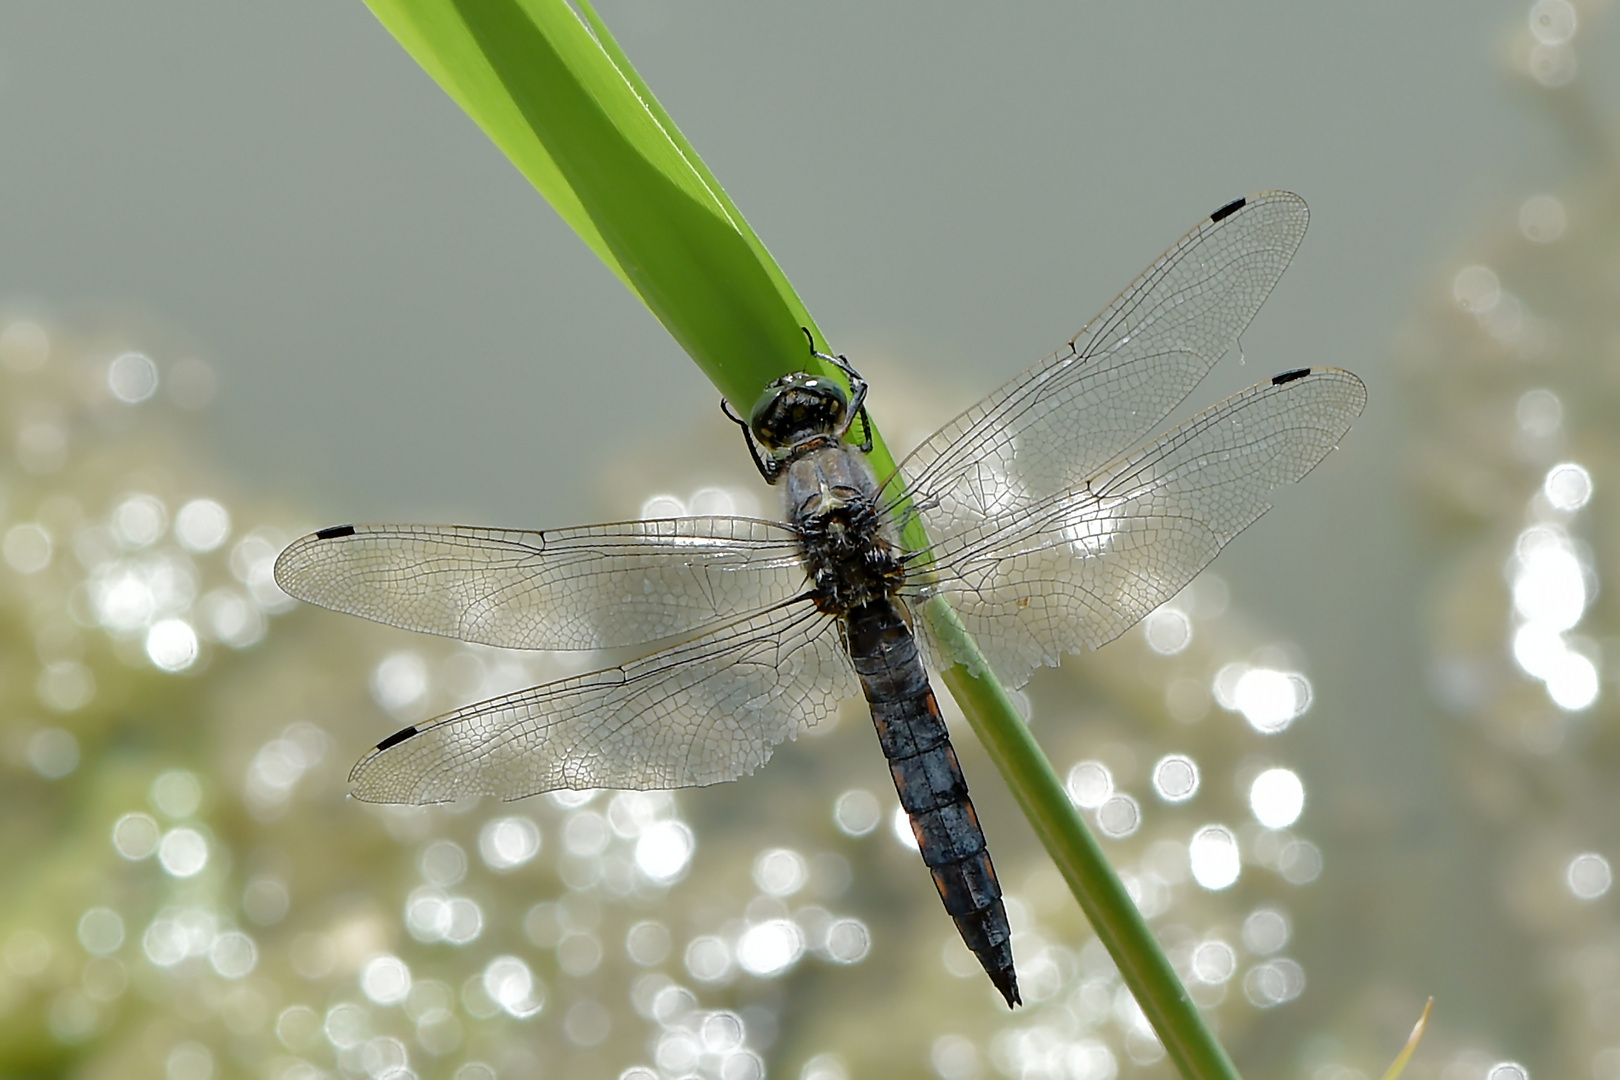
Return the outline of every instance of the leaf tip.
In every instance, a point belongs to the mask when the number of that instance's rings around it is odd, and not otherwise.
[[[1423,1010],[1403,1048],[1381,1080],[1398,1080],[1418,1046],[1426,1030],[1431,1016],[1434,999],[1432,994],[1427,1000]]]

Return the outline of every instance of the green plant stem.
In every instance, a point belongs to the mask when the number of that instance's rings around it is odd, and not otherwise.
[[[971,662],[956,664],[941,673],[944,681],[1006,781],[1094,929],[1116,963],[1123,978],[1183,1077],[1201,1080],[1239,1080],[1236,1068],[1202,1019],[1156,939],[1065,790],[1064,786],[1003,688],[993,675],[976,675],[973,669],[988,673],[989,668],[950,607],[936,597],[924,612],[937,636],[956,645]]]

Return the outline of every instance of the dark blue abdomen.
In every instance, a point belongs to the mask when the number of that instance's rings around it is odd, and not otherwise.
[[[1010,1006],[1020,1003],[1010,946],[1010,929],[995,872],[964,779],[911,631],[892,602],[882,599],[854,607],[845,616],[851,655],[902,805],[908,814],[924,861],[931,872],[942,900],[965,941]]]

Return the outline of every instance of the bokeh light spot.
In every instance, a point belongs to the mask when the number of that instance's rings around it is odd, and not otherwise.
[[[220,547],[229,536],[231,527],[230,515],[224,506],[212,499],[201,498],[191,500],[182,506],[176,516],[174,527],[176,538],[182,547],[194,553],[208,553]]]
[[[843,1060],[839,1055],[831,1053],[820,1053],[809,1059],[801,1070],[799,1080],[849,1080],[848,1070]]]
[[[0,544],[0,553],[11,567],[18,572],[27,575],[35,574],[45,569],[51,563],[53,548],[50,534],[38,523],[26,522],[9,528]]]
[[[1575,626],[1583,615],[1587,599],[1581,562],[1567,536],[1559,529],[1547,526],[1534,526],[1520,534],[1513,561],[1512,591],[1515,610],[1525,620],[1559,631],[1567,630]]]
[[[1110,770],[1099,761],[1087,760],[1078,763],[1069,770],[1065,786],[1071,800],[1081,809],[1097,809],[1113,794],[1113,780]]]
[[[1141,825],[1142,817],[1140,807],[1136,800],[1126,794],[1113,794],[1096,810],[1096,818],[1099,829],[1106,836],[1117,839],[1133,835]]]
[[[643,501],[638,514],[639,519],[656,520],[687,516],[687,508],[681,500],[671,494],[656,494]]]
[[[407,932],[418,941],[431,942],[443,940],[450,928],[452,915],[449,899],[440,890],[429,887],[415,889],[407,898],[404,907],[404,921]]]
[[[147,400],[157,391],[159,380],[157,367],[149,357],[137,352],[130,352],[116,356],[108,366],[107,379],[108,388],[117,399],[126,404],[137,404]]]
[[[874,830],[881,819],[881,805],[872,793],[863,789],[852,789],[842,793],[834,803],[834,821],[841,832],[853,837],[865,836]]]
[[[448,920],[442,934],[442,940],[453,945],[466,945],[477,939],[481,935],[484,923],[482,908],[472,899],[465,897],[451,897],[446,904]]]
[[[571,854],[588,858],[602,854],[612,842],[613,832],[605,816],[590,810],[580,810],[568,815],[563,827],[562,836],[564,846]]]
[[[795,923],[786,919],[773,919],[753,926],[746,930],[738,941],[736,957],[739,966],[752,975],[767,978],[777,977],[795,965],[804,953],[804,936]]]
[[[1592,496],[1593,488],[1590,473],[1581,465],[1571,462],[1565,462],[1553,466],[1546,475],[1543,485],[1543,491],[1549,502],[1555,509],[1566,512],[1573,512],[1584,507]]]
[[[1239,674],[1231,690],[1232,707],[1241,712],[1254,730],[1266,734],[1275,734],[1285,729],[1309,708],[1311,701],[1311,686],[1301,674],[1259,667],[1248,667]]]
[[[411,650],[401,650],[388,655],[375,668],[371,682],[372,697],[382,707],[392,713],[406,709],[416,704],[426,696],[429,687],[427,666],[420,655]]]
[[[363,1007],[349,1003],[341,1003],[328,1009],[322,1031],[331,1045],[340,1050],[358,1047],[368,1038],[370,1030],[370,1015]]]
[[[1236,882],[1240,874],[1241,862],[1236,838],[1230,829],[1220,825],[1208,825],[1197,830],[1189,844],[1189,864],[1194,880],[1205,889],[1213,891],[1223,890]]]
[[[276,1037],[287,1049],[298,1052],[313,1048],[322,1033],[322,1020],[311,1007],[304,1005],[292,1005],[285,1008],[278,1014],[274,1027]]]
[[[1521,206],[1518,213],[1518,222],[1521,233],[1528,239],[1537,243],[1551,243],[1562,237],[1567,227],[1567,212],[1562,202],[1554,196],[1543,194],[1530,197]]]
[[[1287,916],[1276,908],[1259,908],[1248,914],[1242,926],[1242,936],[1245,946],[1252,952],[1259,955],[1267,955],[1281,949],[1289,940],[1291,929]]]
[[[1556,706],[1566,711],[1581,711],[1590,707],[1596,702],[1600,692],[1600,681],[1596,665],[1588,658],[1574,651],[1566,651],[1545,675],[1548,695]]]
[[[824,951],[827,958],[837,964],[857,964],[869,954],[871,943],[871,933],[865,923],[855,918],[841,918],[833,921],[826,928]]]
[[[1312,842],[1294,839],[1288,842],[1283,848],[1278,858],[1278,867],[1284,879],[1294,885],[1308,884],[1318,879],[1322,871],[1324,862],[1321,850]]]
[[[360,974],[360,988],[367,998],[380,1005],[393,1005],[405,1001],[411,989],[412,977],[409,967],[397,956],[385,954],[373,958],[366,963]]]
[[[465,876],[468,864],[466,854],[459,844],[447,839],[440,839],[428,844],[421,854],[419,861],[420,872],[425,880],[442,887],[452,886],[460,882]]]
[[[731,971],[732,959],[730,950],[725,941],[717,936],[704,935],[693,939],[688,945],[684,955],[685,967],[692,977],[702,982],[716,982],[725,978]]]
[[[1606,894],[1612,886],[1613,877],[1609,862],[1601,855],[1594,853],[1584,853],[1574,857],[1566,868],[1566,883],[1572,894],[1581,900],[1594,900]]]
[[[1561,45],[1570,41],[1576,33],[1578,22],[1576,8],[1567,0],[1536,0],[1529,12],[1528,21],[1531,32],[1538,42],[1545,45]],[[1510,1080],[1510,1078],[1496,1078],[1491,1080]]]
[[[137,493],[126,497],[113,511],[110,522],[113,535],[123,547],[129,550],[138,550],[149,546],[162,537],[168,526],[167,511],[163,503],[153,495]]]
[[[192,666],[197,660],[199,653],[199,644],[197,636],[190,624],[181,619],[165,619],[154,624],[146,634],[145,649],[148,657],[157,668],[169,672],[180,672]]]
[[[977,1049],[972,1041],[960,1035],[949,1034],[937,1038],[931,1047],[930,1062],[936,1074],[943,1080],[975,1080],[980,1076],[982,1067]]]
[[[777,897],[788,897],[799,891],[808,881],[808,866],[803,856],[796,851],[786,848],[774,848],[762,852],[756,857],[753,867],[753,879],[763,893]]]
[[[148,791],[148,797],[153,807],[166,816],[176,820],[190,817],[196,813],[201,805],[202,793],[201,783],[195,773],[185,769],[169,769],[155,778]]]
[[[1256,819],[1267,828],[1280,829],[1293,824],[1302,813],[1304,802],[1303,784],[1294,772],[1285,768],[1273,768],[1263,771],[1251,784],[1249,795],[1250,808]]]
[[[672,945],[671,935],[667,927],[659,922],[649,920],[635,923],[626,934],[626,951],[632,961],[641,966],[648,967],[660,964],[669,956]]]
[[[125,930],[122,917],[112,909],[104,907],[93,907],[84,912],[79,921],[77,934],[80,942],[87,952],[96,956],[106,956],[116,951],[124,942]]]
[[[1563,411],[1561,400],[1553,391],[1542,388],[1536,388],[1525,392],[1518,399],[1515,408],[1515,418],[1520,428],[1525,434],[1538,438],[1545,438],[1557,432],[1562,425]]]
[[[209,855],[207,842],[203,836],[194,829],[181,827],[172,830],[163,836],[158,848],[158,859],[166,873],[178,878],[193,877],[207,865]]]
[[[1472,314],[1479,314],[1490,311],[1501,300],[1502,290],[1498,275],[1488,267],[1480,265],[1471,265],[1460,270],[1453,279],[1453,298],[1463,310]]]
[[[64,778],[76,770],[80,760],[78,741],[72,733],[58,727],[44,727],[33,733],[27,742],[26,755],[29,766],[42,777],[53,780]]]
[[[541,850],[541,835],[537,825],[529,817],[511,816],[487,822],[480,831],[479,840],[480,855],[488,866],[496,870],[512,869],[531,861]]]
[[[1209,939],[1194,947],[1191,960],[1193,974],[1201,982],[1211,985],[1225,984],[1235,973],[1237,964],[1236,952],[1227,943],[1219,939]]]
[[[1160,759],[1153,768],[1152,781],[1155,791],[1162,800],[1172,803],[1184,802],[1192,798],[1198,791],[1200,780],[1198,768],[1195,761],[1186,755],[1172,754]]]
[[[122,815],[114,825],[111,834],[112,843],[120,855],[126,859],[136,861],[147,858],[156,851],[161,834],[158,824],[150,815],[138,812]]]
[[[1143,622],[1143,632],[1150,649],[1157,654],[1167,656],[1179,654],[1186,649],[1192,640],[1193,630],[1191,621],[1185,613],[1173,607],[1162,607],[1149,615]]]
[[[544,991],[525,962],[515,956],[500,956],[490,961],[482,975],[482,989],[493,1002],[510,1015],[521,1018],[534,1015],[543,1008]]]
[[[1257,1007],[1264,1009],[1274,1007],[1295,999],[1304,991],[1305,979],[1303,968],[1295,961],[1286,958],[1268,961],[1251,968],[1244,978],[1244,992],[1249,1001]]]
[[[578,977],[588,975],[598,968],[604,956],[601,940],[589,932],[575,932],[566,934],[559,940],[556,949],[559,970],[568,975]]]
[[[636,842],[634,857],[637,868],[654,882],[664,883],[672,882],[683,874],[692,859],[695,849],[695,838],[689,827],[680,821],[666,820],[655,824],[644,831]]]
[[[230,931],[218,935],[209,946],[209,963],[220,976],[233,980],[240,979],[251,973],[257,965],[257,946],[251,937],[238,931]]]
[[[211,1080],[215,1073],[215,1065],[212,1052],[203,1044],[191,1040],[175,1044],[165,1060],[165,1080]]]

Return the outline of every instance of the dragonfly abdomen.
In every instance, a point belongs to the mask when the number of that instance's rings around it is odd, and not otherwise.
[[[1010,946],[1010,930],[998,882],[965,781],[912,634],[892,602],[883,600],[855,607],[846,617],[851,655],[903,808],[908,814],[923,860],[930,870],[943,903],[965,941],[1010,1006],[1020,1003]]]

